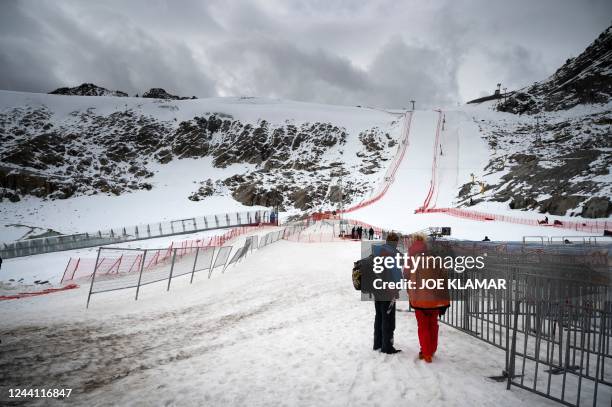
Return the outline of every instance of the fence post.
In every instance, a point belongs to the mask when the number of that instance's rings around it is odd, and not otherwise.
[[[209,280],[213,271],[215,256],[216,247],[212,247],[213,253],[212,251],[210,264],[208,278]],[[220,249],[219,250],[220,252]],[[218,253],[217,254],[218,256]]]
[[[171,280],[173,272],[174,264],[175,264],[175,260],[177,249],[175,248],[173,252],[172,261],[169,276],[167,288],[167,291],[169,291]]]
[[[520,309],[520,301],[517,297],[516,300],[514,314],[514,324],[512,336],[512,342],[510,352],[510,359],[507,383],[507,390],[510,390],[512,380],[514,376],[515,364],[516,342],[517,330],[518,320]]]
[[[97,269],[98,262],[102,248],[99,247],[98,250],[96,261],[93,274],[92,273],[92,278],[88,295],[87,303],[86,305],[86,309],[88,308],[90,300],[92,293],[93,286]]]
[[[71,279],[75,279],[74,278],[76,271],[78,268],[79,267],[81,258],[79,257],[73,270]]]
[[[147,249],[145,249],[142,255],[142,258],[140,267],[139,278],[138,280],[136,293],[135,300],[139,299],[138,298],[139,290],[141,282],[141,279],[144,267],[147,251]]]
[[[600,330],[598,348],[596,365],[595,376],[595,381],[593,403],[594,407],[597,403],[597,397],[599,380],[600,366],[600,359],[601,361],[601,379],[604,380],[604,369],[603,371],[606,355],[604,354],[605,348],[605,338],[604,333],[607,329],[606,319],[607,317],[605,309],[604,311],[601,311]]]
[[[192,271],[190,282],[190,285],[193,281],[194,275],[197,263],[198,255],[199,255],[199,251],[200,247],[197,247]]]
[[[65,276],[69,266],[71,263],[72,258],[70,257],[68,262],[67,264],[61,280],[60,283],[61,284],[63,283]]]

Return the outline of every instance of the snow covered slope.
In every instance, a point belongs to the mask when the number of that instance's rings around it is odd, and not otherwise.
[[[193,285],[176,280],[168,293],[164,283],[142,287],[138,301],[133,300],[134,291],[128,290],[95,295],[88,310],[84,312],[87,290],[77,289],[36,298],[0,302],[3,321],[0,331],[3,348],[0,360],[5,369],[4,383],[36,387],[49,386],[49,372],[53,372],[53,383],[68,385],[74,389],[70,401],[79,405],[262,405],[345,406],[400,405],[409,400],[411,405],[463,405],[467,399],[470,406],[554,406],[552,402],[522,390],[506,391],[506,384],[486,381],[484,377],[499,374],[504,366],[504,352],[466,334],[443,325],[440,329],[440,345],[434,364],[425,364],[418,360],[419,349],[414,314],[398,312],[394,346],[404,350],[400,355],[387,356],[371,350],[371,337],[374,308],[372,302],[361,302],[347,279],[347,267],[361,254],[358,242],[310,244],[283,241],[265,248],[223,274],[214,274],[210,280],[196,276]],[[46,401],[39,399],[31,405],[43,405]]]
[[[89,231],[100,228],[236,210],[249,206],[277,206],[290,211],[329,208],[337,201],[337,179],[342,176],[345,191],[354,199],[367,196],[379,183],[389,160],[396,153],[401,115],[367,108],[332,106],[259,98],[222,98],[191,100],[172,100],[101,96],[92,97],[0,92],[0,183],[4,187],[0,218],[4,228],[18,228],[15,232],[1,233],[3,242],[23,233],[23,226],[50,229],[64,233]]]
[[[456,218],[440,213],[414,213],[422,208],[431,188],[432,193],[428,208],[448,208],[462,205],[465,198],[459,195],[462,184],[474,185],[474,205],[469,209],[518,216],[529,219],[540,219],[544,216],[536,212],[521,212],[510,209],[507,203],[485,202],[479,197],[486,196],[487,191],[480,191],[478,182],[483,179],[493,180],[495,175],[487,174],[486,166],[492,154],[479,128],[477,117],[487,115],[499,118],[507,114],[494,112],[482,106],[466,106],[444,111],[416,111],[413,115],[406,153],[399,167],[395,179],[384,196],[374,203],[351,212],[346,216],[391,230],[412,232],[432,227],[451,226],[452,237],[479,240],[486,236],[494,240],[520,240],[527,235],[556,236],[581,235],[588,234],[543,226],[539,227],[493,222],[480,222]],[[555,219],[564,220],[569,217],[550,216],[551,224]],[[436,131],[440,121],[439,135],[436,146]]]
[[[535,210],[555,215],[569,215],[587,218],[606,218],[612,215],[612,129],[612,27],[609,27],[577,57],[569,59],[552,75],[546,79],[499,97],[496,101],[483,103],[476,118],[492,152],[485,176],[481,181],[487,192],[482,196],[472,198],[477,201],[504,202],[512,208],[522,210]],[[472,194],[469,185],[464,184],[461,193],[464,206]]]

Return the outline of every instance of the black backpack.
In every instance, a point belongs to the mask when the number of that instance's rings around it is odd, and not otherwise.
[[[371,255],[366,257],[355,262],[353,267],[352,274],[352,279],[354,288],[365,293],[373,293],[373,283],[374,279],[373,264],[373,260],[374,256]]]

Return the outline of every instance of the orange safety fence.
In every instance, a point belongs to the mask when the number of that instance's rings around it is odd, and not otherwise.
[[[292,235],[285,235],[283,239],[296,242],[305,243],[332,242],[336,241],[357,240],[351,238],[350,230],[353,226],[357,227],[362,226],[364,230],[362,235],[367,236],[367,232],[371,227],[374,231],[375,236],[382,236],[383,232],[382,228],[360,221],[352,219],[344,219],[347,223],[348,230],[347,231],[348,234],[343,237],[340,236],[340,230],[332,225],[332,229],[323,230],[321,229],[317,231],[305,229],[295,233]],[[305,220],[309,224],[312,222],[317,222],[319,217],[314,214]],[[326,219],[339,220],[339,215],[325,217]]]
[[[438,148],[440,141],[440,131],[442,123],[442,110],[436,110],[438,113],[438,119],[435,136],[435,141],[433,155],[430,184],[429,189],[423,204],[422,209],[426,209],[430,206],[431,200],[434,195],[435,190],[437,182],[437,168],[438,152]]]
[[[49,288],[41,291],[33,292],[26,292],[20,293],[13,295],[4,295],[0,296],[0,301],[14,299],[28,298],[31,297],[43,295],[66,290],[78,288],[79,286],[73,283],[60,288]]]
[[[534,226],[543,226],[566,229],[591,233],[601,233],[612,228],[612,222],[607,220],[585,221],[555,220],[551,223],[542,223],[536,219],[530,218],[523,218],[507,215],[496,214],[458,208],[430,208],[425,210],[421,209],[416,213],[442,213],[457,217],[473,220],[482,221],[497,221]]]
[[[402,161],[409,144],[409,135],[413,112],[408,112],[404,121],[404,125],[402,133],[402,138],[398,152],[398,154],[394,157],[394,161],[389,168],[384,178],[382,190],[372,197],[339,212],[344,213],[349,213],[370,205],[380,200],[387,192],[394,180],[397,171]]]
[[[116,256],[107,256],[99,258],[97,264],[97,274],[106,275],[120,274],[140,271],[141,266],[146,270],[169,261],[175,248],[176,250],[176,256],[181,257],[194,253],[197,248],[222,246],[227,242],[239,236],[254,230],[258,230],[269,225],[264,224],[256,226],[246,226],[234,228],[221,235],[217,235],[194,240],[187,240],[176,242],[173,241],[167,249],[150,250],[144,265],[141,264],[143,255],[139,254],[129,255],[123,254]],[[67,264],[61,280],[61,283],[91,276],[96,268],[96,259],[92,258],[70,258]]]

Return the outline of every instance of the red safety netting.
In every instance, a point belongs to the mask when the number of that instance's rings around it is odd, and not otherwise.
[[[428,208],[430,205],[432,197],[434,196],[435,188],[437,184],[437,168],[438,152],[438,148],[440,141],[440,131],[442,123],[442,112],[439,110],[437,110],[438,114],[438,119],[435,137],[435,141],[434,148],[432,166],[430,184],[429,189],[423,204],[421,210]]]
[[[291,235],[286,235],[282,238],[286,240],[303,243],[309,243],[328,242],[352,240],[359,241],[359,239],[352,239],[350,235],[350,230],[353,226],[357,227],[361,225],[364,229],[364,237],[369,229],[373,228],[375,236],[382,236],[383,229],[365,222],[352,219],[344,219],[347,223],[347,235],[341,238],[339,224],[322,222],[318,218],[317,214],[314,214],[305,220],[307,228],[298,231]],[[331,215],[324,218],[337,221],[340,219],[338,215]],[[318,227],[320,229],[312,228],[316,225],[327,225],[327,228]]]
[[[0,296],[0,301],[4,300],[17,299],[26,298],[43,295],[65,290],[74,289],[79,287],[78,285],[73,283],[60,288],[49,288],[41,291],[33,292],[25,292],[12,295],[4,295]]]
[[[382,187],[380,191],[369,198],[340,212],[344,213],[349,213],[372,204],[381,199],[387,192],[394,180],[397,171],[402,161],[409,144],[409,135],[412,118],[412,112],[408,112],[405,117],[403,130],[402,131],[402,139],[400,143],[400,148],[398,152],[386,173]]]
[[[145,259],[145,264],[141,265],[143,253],[135,254],[127,254],[115,255],[111,254],[99,257],[97,265],[97,275],[106,275],[121,274],[135,272],[139,272],[142,265],[145,271],[164,263],[170,260],[173,252],[176,248],[176,257],[182,257],[194,253],[197,248],[212,247],[219,247],[239,236],[252,231],[260,229],[268,225],[263,224],[256,226],[248,226],[233,228],[224,234],[212,236],[206,238],[193,240],[187,240],[176,242],[173,241],[169,247],[165,249],[149,250]],[[96,268],[96,259],[92,258],[70,258],[64,272],[61,283],[91,276]]]
[[[542,226],[567,229],[584,232],[601,234],[605,230],[612,228],[612,222],[605,220],[597,221],[580,221],[556,220],[551,223],[542,223],[536,219],[530,218],[523,218],[507,215],[496,214],[458,208],[431,208],[423,210],[418,210],[417,213],[444,213],[449,215],[472,220],[483,221],[497,221],[534,226]]]

